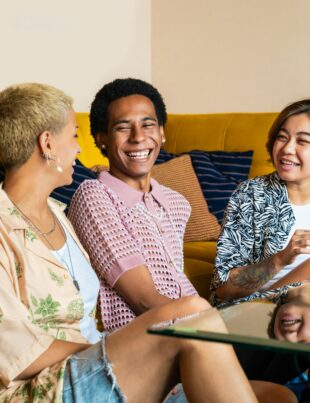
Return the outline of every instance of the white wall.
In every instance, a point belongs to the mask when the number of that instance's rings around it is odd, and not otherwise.
[[[278,111],[290,102],[306,97],[310,97],[310,0],[152,0],[152,80],[164,95],[170,112],[181,113],[196,113],[246,111]]]
[[[75,110],[80,111],[87,111],[94,96],[104,83],[114,78],[133,76],[147,80],[151,80],[150,0],[0,0],[0,89],[17,82],[44,82],[61,88],[75,99]]]

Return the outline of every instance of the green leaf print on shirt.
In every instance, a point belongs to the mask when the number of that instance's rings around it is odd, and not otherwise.
[[[27,397],[28,397],[30,392],[31,388],[30,382],[29,382],[20,386],[17,391],[15,395],[13,396],[18,396],[20,398],[24,398],[26,399],[25,402],[29,401]]]
[[[18,278],[21,278],[22,274],[22,270],[21,265],[20,263],[15,261],[15,268],[17,275]]]
[[[48,271],[50,275],[50,278],[57,283],[58,286],[61,287],[64,285],[64,281],[62,277],[58,275],[50,268],[48,268]]]
[[[16,217],[21,218],[21,214],[17,208],[15,207],[11,207],[13,208],[8,208],[9,211],[11,216],[15,216]]]
[[[34,231],[30,228],[27,228],[25,231],[25,233],[26,239],[32,242],[35,240],[39,239],[38,238]]]
[[[57,373],[57,379],[58,381],[64,378],[65,374],[65,367],[62,367]]]
[[[56,338],[56,339],[60,340],[64,340],[65,342],[66,338],[66,333],[63,331],[61,331],[57,333]]]
[[[44,299],[40,299],[39,303],[32,295],[31,299],[33,303],[35,301],[34,305],[39,307],[35,310],[35,312],[33,313],[40,315],[44,318],[48,316],[54,316],[57,312],[60,305],[60,303],[56,301],[53,301],[52,297],[50,294]]]
[[[67,317],[68,319],[73,321],[82,319],[84,314],[84,308],[83,299],[82,301],[81,297],[70,302],[68,306],[67,311],[68,312]]]
[[[52,388],[54,386],[52,381],[49,379],[47,379],[47,381],[45,384],[36,386],[33,388],[32,393],[33,402],[37,401],[41,401],[47,394]]]

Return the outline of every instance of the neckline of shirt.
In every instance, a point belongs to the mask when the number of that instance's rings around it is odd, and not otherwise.
[[[113,176],[109,172],[105,171],[100,173],[98,177],[99,182],[103,183],[117,194],[127,206],[131,208],[135,206],[139,202],[144,202],[148,197],[152,197],[162,206],[167,210],[169,209],[169,201],[162,189],[162,186],[155,180],[151,177],[151,192],[145,192],[139,191],[133,188],[129,185],[121,180]]]

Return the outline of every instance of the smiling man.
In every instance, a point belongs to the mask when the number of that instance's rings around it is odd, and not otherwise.
[[[159,92],[151,85],[141,80],[128,78],[116,80],[104,86],[97,94],[92,104],[90,116],[91,131],[97,145],[109,159],[110,168],[109,172],[102,172],[96,180],[85,181],[78,189],[72,201],[69,216],[83,244],[90,256],[92,264],[101,280],[100,294],[102,319],[106,330],[112,331],[124,325],[146,310],[184,296],[198,294],[184,273],[183,252],[183,239],[185,228],[191,209],[186,199],[178,193],[161,185],[151,178],[151,171],[164,139],[164,127],[167,118],[165,105]]]

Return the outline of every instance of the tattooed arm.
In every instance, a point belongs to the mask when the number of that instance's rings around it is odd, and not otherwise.
[[[293,263],[297,255],[302,254],[310,254],[309,243],[310,245],[310,231],[304,230],[296,230],[285,248],[272,256],[258,263],[231,269],[227,282],[218,288],[216,292],[217,297],[223,300],[239,298],[250,294],[256,291],[270,280],[278,272],[285,266]],[[272,285],[272,289],[278,287],[291,283],[310,279],[310,259],[296,267],[294,270]]]
[[[278,254],[277,254],[260,262],[243,267],[239,267],[231,269],[227,282],[218,288],[215,291],[218,298],[222,300],[228,300],[246,296],[256,291],[265,284],[282,268],[278,258]]]

